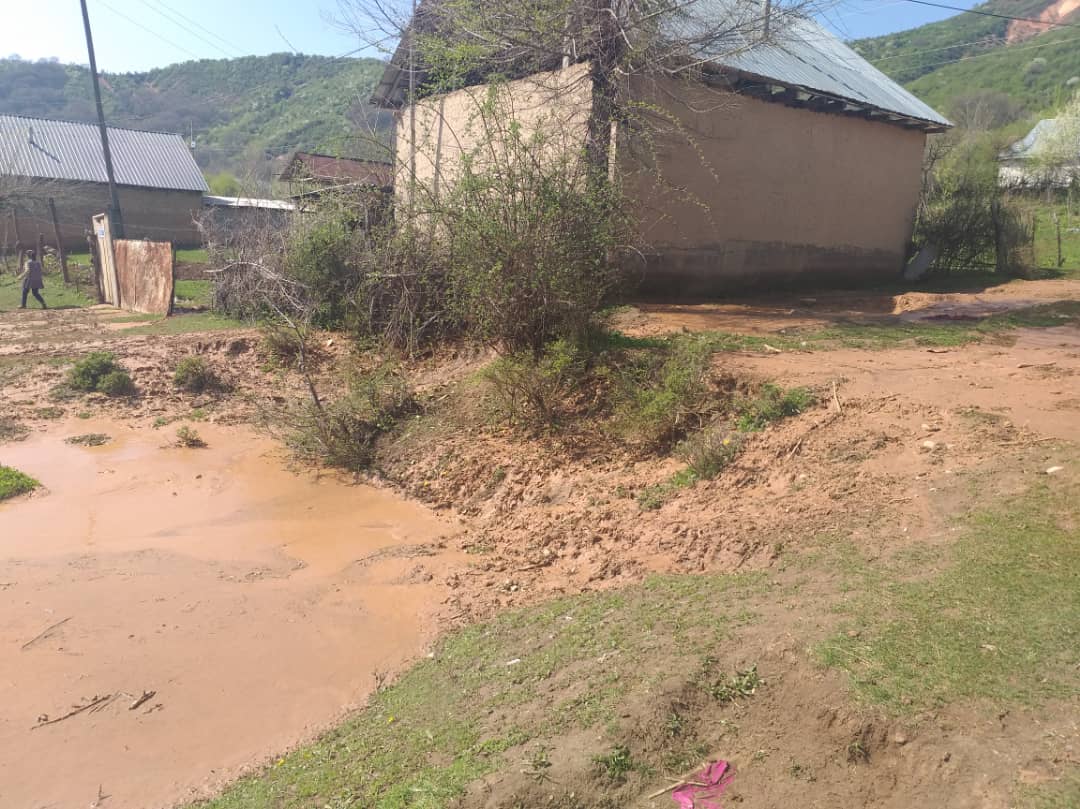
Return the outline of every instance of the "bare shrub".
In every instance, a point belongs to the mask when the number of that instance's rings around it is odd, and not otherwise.
[[[351,379],[346,393],[338,399],[326,403],[316,400],[298,406],[290,415],[291,428],[286,437],[287,444],[301,460],[358,472],[368,469],[374,461],[377,438],[395,427],[401,418],[417,410],[416,401],[406,382],[393,366],[383,366],[369,373],[358,375]]]

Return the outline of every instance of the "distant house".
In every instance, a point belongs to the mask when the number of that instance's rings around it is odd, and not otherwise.
[[[48,200],[53,199],[61,236],[66,249],[84,249],[91,217],[109,209],[109,193],[99,128],[91,124],[0,114],[0,184],[14,191],[0,227],[0,237],[8,244],[33,244],[41,233],[49,244],[55,240]],[[181,135],[108,127],[108,133],[126,238],[174,242],[178,246],[198,245],[200,235],[193,219],[199,214],[207,184]]]
[[[1025,137],[1011,146],[1000,155],[999,181],[1002,186],[1014,188],[1065,188],[1080,177],[1080,122],[1075,118],[1041,119]]]
[[[268,229],[279,230],[286,228],[297,211],[297,204],[289,200],[264,199],[207,195],[203,197],[203,214],[200,218],[199,225],[204,242],[230,246],[251,233]]]
[[[633,202],[644,253],[634,266],[641,270],[642,292],[668,297],[706,295],[750,285],[830,280],[856,283],[898,276],[904,266],[920,190],[922,163],[927,134],[948,129],[950,122],[882,73],[814,21],[787,13],[782,28],[768,38],[735,34],[719,45],[702,41],[710,26],[739,15],[757,15],[756,30],[770,6],[741,0],[688,0],[674,17],[672,36],[695,45],[694,58],[682,63],[676,46],[669,69],[647,77],[632,76],[625,85],[632,98],[664,123],[648,134],[623,125],[613,131],[614,163]],[[472,117],[483,105],[487,87],[477,83],[447,94],[426,95],[424,65],[409,66],[411,28],[387,67],[371,101],[396,112],[396,164],[414,180],[395,183],[399,210],[414,188],[433,197],[452,180],[463,157],[477,153],[480,145]],[[534,75],[513,76],[507,87],[519,127],[580,153],[595,95],[587,53],[576,53]],[[416,13],[422,24],[434,0],[426,0]],[[409,98],[410,84],[420,89],[416,98]]]
[[[329,191],[353,191],[387,193],[393,189],[393,170],[389,163],[354,158],[338,157],[302,151],[296,151],[288,157],[286,166],[280,175],[280,179],[289,183],[289,196],[294,199],[318,196]]]

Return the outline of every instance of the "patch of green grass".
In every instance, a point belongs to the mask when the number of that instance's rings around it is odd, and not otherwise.
[[[50,309],[82,308],[94,305],[95,301],[91,300],[88,296],[76,290],[74,286],[65,285],[59,276],[50,275],[45,278],[45,288],[41,293]],[[0,311],[16,310],[20,305],[22,284],[13,275],[0,275]],[[28,309],[35,309],[40,306],[31,294],[27,303]]]
[[[8,416],[0,416],[0,443],[14,441],[19,441],[25,439],[29,434],[29,428],[19,420]]]
[[[892,570],[880,572],[849,604],[852,632],[842,632],[819,647],[825,663],[848,672],[859,696],[898,712],[970,698],[1027,702],[1075,694],[1080,687],[1080,536],[1074,528],[1080,518],[1079,491],[1043,488],[972,518],[963,538],[941,556],[942,572],[912,581],[911,572],[929,568],[926,558],[914,566],[900,560]]]
[[[893,319],[876,322],[846,322],[815,329],[791,329],[766,336],[733,334],[724,332],[703,332],[695,336],[707,343],[715,352],[767,351],[766,346],[783,351],[823,351],[847,348],[870,350],[885,350],[908,344],[929,347],[959,347],[984,340],[989,336],[1021,328],[1046,328],[1080,322],[1080,301],[1063,301],[988,317],[980,321],[934,322],[907,322]]]
[[[375,694],[367,707],[318,741],[289,754],[261,774],[241,780],[205,806],[215,809],[298,809],[317,806],[361,806],[367,809],[439,809],[452,804],[475,779],[511,764],[503,751],[539,739],[556,728],[603,726],[616,718],[627,693],[651,685],[658,671],[641,665],[644,658],[661,661],[664,677],[680,671],[691,679],[701,663],[701,649],[717,648],[732,630],[731,613],[761,588],[759,576],[699,577],[665,576],[617,592],[591,593],[505,613],[490,621],[453,632],[440,643],[432,657],[415,665],[391,686]],[[631,740],[599,741],[592,755],[605,756]],[[670,753],[697,742],[688,734],[671,742]],[[627,762],[622,755],[611,758],[613,768],[620,771]],[[660,764],[635,755],[635,764],[644,768]],[[517,707],[530,702],[528,712]]]
[[[1060,781],[1033,787],[1023,787],[1019,789],[1015,805],[1017,809],[1075,809],[1080,806],[1080,766],[1073,764]]]
[[[244,328],[249,324],[212,312],[196,312],[179,314],[158,320],[145,326],[138,326],[122,331],[123,336],[146,335],[172,335]]]
[[[766,383],[754,397],[740,401],[736,406],[736,422],[739,429],[744,432],[754,432],[762,430],[771,423],[800,414],[814,405],[817,399],[809,389],[800,387],[785,389],[771,383]]]
[[[109,435],[102,433],[88,433],[70,437],[65,439],[65,443],[73,445],[92,447],[97,447],[102,446],[112,440]]]
[[[618,745],[606,754],[595,756],[593,760],[597,770],[603,779],[609,782],[618,784],[624,782],[628,773],[638,768],[628,747],[624,745]]]
[[[175,284],[174,296],[178,304],[187,308],[208,308],[212,305],[214,292],[213,282],[208,280],[177,280]]]
[[[180,249],[176,251],[176,258],[177,262],[192,263],[206,263],[208,260],[208,253],[206,249],[203,248],[199,249]]]
[[[61,418],[64,416],[65,412],[63,408],[52,406],[45,406],[47,407],[36,408],[33,412],[34,417],[45,420],[56,420]]]
[[[639,507],[643,510],[658,510],[680,490],[693,486],[700,479],[691,467],[675,472],[668,480],[661,483],[646,487],[638,493],[637,500]]]
[[[40,486],[38,481],[19,471],[9,467],[0,465],[0,501],[31,492]]]

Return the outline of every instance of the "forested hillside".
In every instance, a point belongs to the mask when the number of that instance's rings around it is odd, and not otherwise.
[[[963,13],[945,20],[897,33],[852,43],[856,50],[887,74],[904,84],[924,100],[949,115],[959,115],[972,98],[995,98],[994,106],[1015,116],[1052,110],[1080,90],[1080,4],[1072,0],[992,0],[974,8],[1002,17]],[[1057,25],[1043,25],[1012,20],[1005,17],[1047,20]]]
[[[195,135],[199,163],[208,171],[228,170],[240,174],[260,169],[268,159],[300,148],[350,156],[373,156],[373,147],[363,132],[377,123],[377,117],[366,102],[383,68],[378,60],[282,54],[234,59],[190,61],[143,73],[103,75],[103,98],[109,122],[114,125]],[[88,70],[84,67],[51,62],[0,59],[0,113],[94,121],[94,108]]]

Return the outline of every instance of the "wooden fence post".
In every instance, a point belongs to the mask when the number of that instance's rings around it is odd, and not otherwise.
[[[48,200],[48,205],[52,221],[57,251],[61,267],[63,279],[66,284],[70,282],[68,270],[66,253],[63,246],[61,232],[54,200],[51,196]]]

